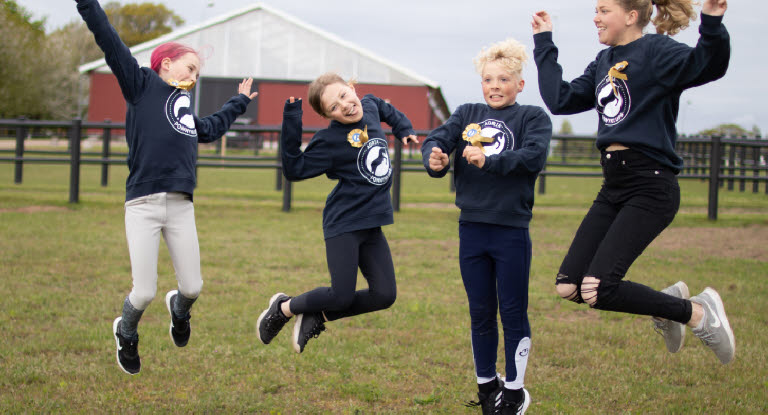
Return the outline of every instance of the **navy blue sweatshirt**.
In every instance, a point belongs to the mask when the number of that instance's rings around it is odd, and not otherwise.
[[[534,203],[534,189],[536,178],[545,165],[549,143],[552,135],[551,119],[541,107],[516,104],[500,109],[494,109],[485,104],[466,104],[459,106],[445,123],[431,132],[425,140],[421,148],[425,168],[431,177],[442,177],[449,171],[450,165],[439,171],[429,169],[429,158],[433,147],[438,147],[446,154],[456,151],[454,177],[456,188],[456,204],[461,210],[459,221],[476,222],[528,228]],[[461,156],[466,146],[471,144],[466,139],[479,134],[494,140],[484,144],[485,162],[482,168],[470,164]]]
[[[196,183],[197,142],[212,142],[224,135],[237,117],[245,112],[250,99],[242,94],[232,97],[219,111],[208,117],[200,118],[192,113],[190,92],[170,86],[151,69],[140,67],[128,48],[120,39],[97,0],[77,0],[77,9],[93,34],[97,43],[104,53],[107,63],[116,77],[127,105],[126,122],[126,138],[129,149],[127,161],[129,173],[126,183],[126,201],[145,195],[161,192],[183,192],[192,196]]]
[[[396,138],[414,134],[411,122],[402,113],[386,102],[372,95],[366,95],[360,100],[364,115],[359,122],[352,124],[343,124],[333,119],[328,127],[316,133],[305,149],[301,152],[302,122],[301,100],[285,103],[281,137],[281,155],[283,171],[287,179],[293,181],[305,179],[325,174],[330,179],[339,181],[328,195],[323,213],[323,227],[325,240],[348,232],[393,224],[393,212],[389,190],[392,182],[392,174],[386,138],[381,126],[382,121],[390,125]],[[348,139],[365,131],[366,126],[369,139],[359,147],[353,147]]]
[[[552,40],[552,32],[534,34],[534,58],[538,68],[539,87],[542,98],[552,114],[573,114],[596,108],[599,114],[599,121],[596,146],[601,150],[613,143],[619,143],[639,151],[677,172],[683,167],[683,160],[674,152],[677,136],[675,124],[678,116],[680,94],[685,90],[721,78],[727,70],[730,56],[729,36],[722,22],[722,16],[712,16],[701,14],[700,39],[694,48],[678,42],[665,35],[647,34],[629,44],[610,47],[600,51],[594,61],[590,63],[582,75],[569,83],[562,80],[562,69],[557,62],[558,51]],[[626,79],[612,77],[613,85],[608,75],[611,67],[625,61],[629,64],[621,72]]]

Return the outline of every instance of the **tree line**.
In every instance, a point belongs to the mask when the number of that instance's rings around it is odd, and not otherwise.
[[[88,101],[88,79],[78,73],[78,66],[104,57],[85,24],[80,20],[75,20],[49,33],[45,32],[45,18],[35,20],[30,12],[13,0],[0,0],[0,92],[0,118],[57,119],[86,118]],[[145,3],[123,5],[113,1],[103,5],[104,10],[123,41],[130,47],[153,39],[170,32],[184,23],[183,19],[161,4]]]

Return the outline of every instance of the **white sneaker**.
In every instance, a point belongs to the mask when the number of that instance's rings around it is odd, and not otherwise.
[[[655,331],[663,336],[667,348],[669,352],[674,353],[678,352],[683,346],[685,337],[685,325],[671,320],[654,317],[652,318]],[[660,291],[661,292],[678,298],[689,299],[689,290],[685,282],[680,281],[675,284]]]
[[[727,364],[733,360],[735,355],[735,338],[724,310],[724,306],[719,295],[714,289],[707,287],[702,293],[691,298],[690,301],[700,304],[704,309],[704,314],[701,328],[694,328],[692,331],[702,342],[712,350],[723,364]]]

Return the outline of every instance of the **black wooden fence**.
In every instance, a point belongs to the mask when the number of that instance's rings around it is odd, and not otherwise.
[[[16,141],[14,150],[0,150],[0,162],[14,162],[14,183],[21,184],[23,180],[23,167],[25,163],[54,163],[70,165],[69,203],[79,203],[80,169],[81,164],[101,164],[101,186],[108,186],[109,165],[125,163],[126,153],[111,152],[110,145],[114,130],[123,130],[126,125],[108,122],[84,122],[78,119],[67,121],[40,121],[20,119],[0,119],[0,132],[15,135]],[[721,186],[733,191],[737,181],[741,192],[745,192],[747,182],[752,182],[751,191],[758,194],[760,182],[764,184],[764,192],[768,196],[768,140],[714,136],[710,137],[679,137],[676,150],[685,160],[685,168],[678,177],[682,179],[709,180],[708,218],[716,221],[719,193]],[[546,193],[547,176],[583,177],[600,176],[597,151],[592,144],[596,138],[592,136],[569,136],[558,135],[553,137],[550,156],[546,166],[539,179],[539,194]],[[290,211],[292,196],[292,184],[283,177],[279,156],[199,156],[197,167],[260,168],[275,169],[275,190],[283,192],[283,211]],[[401,174],[405,171],[423,171],[420,153],[411,146],[407,159],[403,160],[403,146],[399,140],[392,140],[394,151],[392,165],[393,171],[392,201],[394,210],[399,211],[401,198]],[[68,147],[67,151],[33,150],[24,150],[25,141],[31,132],[52,131],[66,132]],[[279,127],[267,127],[247,125],[234,125],[230,131],[244,135],[259,136],[258,143],[266,135],[274,138],[279,144]],[[71,144],[82,142],[84,131],[100,131],[102,146],[101,153],[81,152],[81,146]],[[420,137],[426,136],[429,131],[416,131]],[[317,129],[306,129],[304,133],[314,133]],[[454,180],[449,180],[452,189]]]

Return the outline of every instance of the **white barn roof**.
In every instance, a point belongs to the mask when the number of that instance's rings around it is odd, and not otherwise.
[[[205,53],[205,49],[212,46],[212,54],[204,63],[202,74],[208,77],[273,79],[303,81],[311,81],[324,72],[335,71],[345,78],[354,78],[360,83],[406,85],[424,85],[434,89],[440,88],[436,83],[392,62],[373,54],[354,44],[261,3],[255,3],[247,7],[218,17],[198,25],[182,28],[150,41],[132,47],[131,52],[140,64],[148,66],[152,50],[160,44],[173,41],[188,45]],[[111,72],[103,59],[79,66],[80,72]]]

